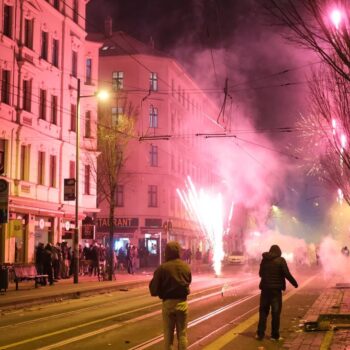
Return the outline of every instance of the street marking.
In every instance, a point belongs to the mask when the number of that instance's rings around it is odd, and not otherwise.
[[[203,350],[217,350],[222,348],[228,344],[237,337],[243,332],[258,322],[259,317],[259,313],[257,312],[245,321],[240,324],[222,336],[220,337],[210,344],[203,348]],[[302,289],[318,276],[316,274],[305,281],[298,289],[294,289],[289,292],[283,297],[283,301],[287,300],[295,294]]]
[[[334,331],[332,330],[328,331],[327,331],[325,336],[324,337],[320,347],[320,350],[326,350],[330,349],[331,343],[334,335]]]

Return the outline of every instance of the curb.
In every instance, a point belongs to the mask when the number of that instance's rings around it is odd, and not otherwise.
[[[136,288],[141,286],[148,285],[149,281],[147,280],[138,281],[120,282],[119,284],[106,286],[100,286],[90,289],[82,289],[74,291],[67,292],[61,291],[63,292],[57,291],[57,293],[39,297],[29,296],[24,300],[16,300],[0,301],[0,312],[20,309],[26,307],[60,302],[64,300],[77,299],[94,295],[101,294],[105,294],[110,292],[119,291],[127,291],[130,289]]]

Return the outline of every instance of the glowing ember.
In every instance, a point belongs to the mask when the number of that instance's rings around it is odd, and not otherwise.
[[[341,189],[339,188],[338,187],[337,195],[337,199],[338,203],[342,204],[344,199],[344,195]]]
[[[346,146],[346,140],[347,142],[346,136],[347,135],[343,134],[341,136],[341,143],[342,151]]]
[[[331,15],[330,16],[333,23],[337,30],[338,29],[339,29],[340,22],[342,21],[342,12],[340,10],[336,9],[334,9],[331,13]]]
[[[213,252],[213,265],[215,273],[218,277],[221,274],[222,261],[224,257],[223,244],[224,222],[223,200],[220,193],[215,195],[208,193],[201,188],[198,193],[190,177],[187,176],[186,191],[178,189],[176,190],[186,210],[192,218],[194,220],[198,223],[209,241]]]

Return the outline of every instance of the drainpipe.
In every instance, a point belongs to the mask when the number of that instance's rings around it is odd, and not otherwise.
[[[59,108],[60,114],[59,122],[60,124],[60,133],[59,137],[60,141],[59,160],[59,174],[58,187],[60,196],[59,197],[59,201],[58,205],[61,211],[64,212],[62,199],[63,189],[63,151],[65,142],[63,139],[63,131],[64,109],[64,90],[65,92],[64,86],[65,78],[64,71],[65,65],[64,56],[64,52],[66,32],[65,33],[66,24],[65,3],[63,2],[62,12],[63,14],[62,26],[61,33],[62,31],[62,36],[60,52],[60,63],[59,67],[60,71],[60,110]],[[61,241],[61,236],[60,234],[62,225],[60,217],[58,218],[57,227],[56,225],[58,231],[56,237],[56,241]]]

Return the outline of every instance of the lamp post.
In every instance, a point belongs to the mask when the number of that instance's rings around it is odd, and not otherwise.
[[[82,98],[92,97],[96,97],[102,100],[108,99],[108,93],[104,91],[99,92],[91,95],[81,95],[81,82],[79,78],[77,80],[77,96],[76,119],[76,162],[75,171],[76,169],[75,178],[75,228],[73,244],[74,248],[74,277],[73,282],[78,284],[79,268],[79,169],[80,149],[79,145],[80,141],[80,103]]]

